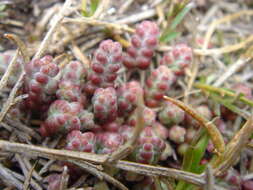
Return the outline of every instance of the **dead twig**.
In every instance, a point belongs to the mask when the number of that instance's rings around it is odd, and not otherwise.
[[[221,175],[231,167],[235,163],[240,154],[244,147],[245,148],[252,134],[253,130],[253,117],[250,117],[244,125],[236,134],[230,141],[226,147],[226,149],[224,153],[220,157],[215,160],[213,165],[214,165],[215,168],[214,175],[218,176]]]
[[[212,35],[215,30],[215,28],[219,25],[223,23],[228,22],[232,20],[236,19],[244,15],[253,15],[253,11],[251,10],[243,10],[231,15],[228,15],[220,19],[216,20],[212,23],[211,24],[205,36],[203,45],[203,49],[206,50],[210,41]]]
[[[241,68],[248,62],[252,59],[250,58],[241,58],[233,64],[227,69],[225,73],[222,74],[220,78],[218,78],[214,84],[213,85],[213,86],[218,87],[220,86],[231,76]]]
[[[19,47],[19,51],[20,51],[25,62],[26,63],[28,63],[30,61],[29,52],[25,44],[17,35],[13,34],[5,34],[4,37],[5,37],[10,40],[11,40]]]
[[[12,174],[7,171],[9,170],[5,170],[7,169],[0,163],[0,176],[2,181],[9,186],[13,186],[20,190],[23,190],[23,186],[21,182],[15,178]]]
[[[18,80],[11,92],[7,100],[3,106],[3,107],[0,113],[0,121],[1,123],[3,119],[10,108],[12,105],[13,107],[13,101],[14,103],[15,96],[17,92],[21,86],[22,85],[25,74],[25,73],[26,72],[22,71],[21,75],[20,75]]]
[[[17,143],[10,142],[8,141],[0,140],[0,150],[5,151],[19,153],[31,156],[37,156],[56,159],[64,161],[70,161],[75,162],[75,164],[81,163],[81,165],[84,161],[93,163],[102,164],[106,164],[106,160],[108,160],[108,155],[99,155],[88,153],[72,151],[52,149],[44,148],[32,145]],[[109,166],[124,170],[146,175],[149,176],[160,176],[169,177],[180,180],[184,180],[190,183],[201,186],[205,184],[205,181],[201,175],[195,174],[188,172],[170,168],[160,167],[142,164],[126,161],[119,160],[118,162],[108,163]]]
[[[29,186],[32,176],[33,171],[34,171],[36,165],[37,165],[37,161],[29,171],[28,175],[26,176],[26,180],[25,180],[23,189],[26,190],[28,190]]]
[[[75,23],[82,23],[91,25],[96,26],[103,26],[107,28],[116,29],[114,30],[124,31],[128,32],[133,33],[135,30],[131,28],[126,25],[119,24],[116,22],[111,23],[111,22],[102,21],[91,18],[82,17],[80,18],[65,18],[63,21],[63,23],[70,23],[68,22]]]
[[[225,151],[225,144],[222,136],[220,132],[215,125],[211,122],[210,122],[203,117],[197,113],[191,108],[188,106],[187,106],[182,102],[166,96],[164,96],[164,99],[171,102],[176,105],[182,109],[200,123],[200,125],[204,127],[207,131],[210,136],[211,139],[219,156]]]
[[[34,54],[33,60],[40,58],[44,53],[45,51],[48,47],[51,40],[52,36],[56,31],[59,26],[65,15],[66,10],[71,6],[72,0],[66,0],[63,6],[60,10],[58,14],[57,18],[55,18],[54,22],[51,27],[47,33],[40,46],[38,50],[35,55]]]
[[[63,168],[63,172],[62,172],[60,185],[59,190],[66,190],[67,188],[69,177],[68,173],[68,169],[67,166],[64,166]]]
[[[212,190],[214,189],[215,181],[213,173],[213,171],[210,165],[207,165],[205,175],[206,173],[206,183],[204,187],[204,190]]]

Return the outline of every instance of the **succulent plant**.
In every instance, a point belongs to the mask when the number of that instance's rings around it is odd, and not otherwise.
[[[81,90],[80,85],[76,85],[72,82],[68,80],[64,80],[60,82],[58,87],[59,87],[56,93],[57,98],[63,100],[65,100],[71,102],[78,102],[85,106],[86,104],[87,99],[85,95],[82,92],[82,88]]]
[[[136,148],[134,150],[131,155],[131,159],[137,162],[142,163],[149,164],[153,164],[158,162],[163,151],[165,147],[165,144],[163,140],[158,137],[152,129],[152,127],[145,127],[141,133],[139,138],[137,144]]]
[[[77,85],[81,87],[85,81],[86,75],[87,75],[87,71],[83,64],[81,62],[77,61],[71,61],[65,66],[61,72],[61,80],[64,81],[70,81],[73,85]]]
[[[76,151],[85,152],[95,153],[96,151],[96,137],[94,133],[90,132],[81,133],[81,131],[77,130],[73,130],[75,131],[71,131],[67,136],[67,140],[66,138],[67,145],[66,143],[65,149],[70,150]]]
[[[15,54],[15,51],[13,50],[9,50],[2,53],[0,53],[0,78],[2,78],[2,77],[6,71],[11,61]],[[12,75],[10,75],[8,80],[7,87],[13,87],[18,79],[19,74],[21,73],[21,68],[22,62],[21,58],[18,57],[16,64],[17,65],[13,68]]]
[[[49,174],[51,175],[47,176],[45,180],[48,184],[47,190],[60,190],[60,186],[62,175],[60,174]]]
[[[163,124],[167,126],[171,126],[172,125],[181,123],[184,120],[185,114],[183,110],[174,104],[168,101],[164,103],[162,109],[159,113],[159,121]]]
[[[165,126],[158,122],[154,122],[152,126],[153,131],[162,139],[164,139],[164,140],[168,138],[169,134],[169,132],[168,128],[165,127]]]
[[[204,105],[200,105],[196,107],[195,106],[195,111],[203,117],[209,121],[212,119],[213,114],[208,106],[203,104]],[[198,127],[199,125],[199,123],[197,121],[187,114],[186,115],[186,121],[188,125]]]
[[[177,149],[177,153],[181,156],[184,156],[189,146],[189,144],[187,143],[183,143],[179,145],[178,145]]]
[[[131,46],[127,49],[127,53],[124,55],[123,64],[129,69],[135,68],[142,69],[147,69],[151,63],[151,60],[153,56],[154,52],[155,49],[158,43],[159,29],[156,23],[151,21],[143,21],[143,22],[137,25],[136,28],[134,35],[132,35],[131,40]]]
[[[124,115],[128,114],[136,108],[137,104],[137,98],[138,94],[142,95],[143,94],[143,90],[139,82],[135,81],[131,81],[124,84],[117,89],[118,103],[118,108],[119,115]]]
[[[112,40],[105,40],[100,43],[99,48],[95,51],[91,65],[91,70],[89,74],[88,75],[88,81],[86,85],[85,86],[85,91],[89,94],[93,94],[97,88],[102,88],[113,87],[115,86],[114,82],[118,76],[117,71],[120,69],[122,61],[122,49],[121,45],[117,42],[113,42]]]
[[[156,69],[152,71],[150,76],[149,77],[146,82],[145,93],[145,98],[146,104],[150,107],[155,107],[160,106],[161,103],[164,95],[166,95],[170,89],[172,84],[175,82],[175,76],[172,71],[170,69],[163,65],[161,65]]]
[[[182,127],[177,125],[172,126],[169,130],[169,139],[174,142],[178,144],[183,143],[185,140],[186,131],[185,128]]]
[[[173,47],[172,46],[172,50],[166,53],[163,57],[160,63],[160,64],[165,65],[166,65],[177,75],[181,75],[185,73],[185,69],[189,67],[191,65],[193,57],[192,48],[191,48],[185,44],[178,44]]]
[[[120,124],[115,121],[113,122],[107,123],[101,126],[101,128],[107,132],[118,132],[120,130],[121,126]]]
[[[143,113],[144,125],[147,126],[152,126],[154,123],[156,119],[156,112],[150,108],[146,107],[144,107]],[[137,109],[135,109],[131,115],[129,117],[127,121],[127,124],[131,126],[136,126],[137,122]]]
[[[25,74],[26,72],[25,79],[25,92],[29,95],[27,99],[26,98],[26,103],[27,107],[31,109],[44,110],[55,98],[55,94],[58,87],[58,82],[55,78],[56,74],[57,75],[59,71],[58,65],[53,62],[53,58],[50,56],[44,56],[43,58],[34,60],[27,64],[25,64]]]
[[[193,127],[190,127],[186,129],[185,141],[189,143],[191,142],[196,135],[197,134],[197,130]]]
[[[71,102],[78,102],[84,105],[85,107],[86,101],[86,96],[82,93],[86,75],[87,73],[86,69],[83,64],[77,61],[71,61],[70,63],[65,66],[61,72],[61,76],[56,94],[57,98]]]
[[[111,87],[110,87],[103,89],[104,88],[99,88],[96,90],[92,99],[93,107],[94,114],[96,119],[101,123],[101,122],[105,123],[106,122],[111,122],[115,120],[117,116],[118,107],[117,104],[117,98],[115,89]]]
[[[245,190],[252,190],[253,188],[253,180],[245,180],[243,181],[242,182],[242,189]]]
[[[122,135],[120,133],[114,132],[101,132],[96,134],[97,148],[97,153],[100,154],[109,154],[113,152],[119,148],[119,146],[123,144],[124,143],[124,139]]]
[[[125,143],[128,139],[130,139],[131,138],[133,131],[134,128],[128,125],[124,125],[120,127],[118,132],[120,133],[118,134],[121,134],[124,140]]]
[[[93,114],[85,110],[83,110],[83,106],[80,103],[76,102],[71,102],[71,103],[64,100],[56,100],[55,102],[51,104],[48,112],[48,116],[45,122],[41,125],[40,129],[40,133],[44,136],[48,136],[53,135],[60,132],[63,133],[67,133],[73,130],[83,130],[86,128],[91,128],[93,124]]]

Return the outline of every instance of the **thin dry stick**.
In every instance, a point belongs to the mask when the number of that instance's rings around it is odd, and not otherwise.
[[[52,49],[52,51],[55,51],[64,47],[70,42],[74,39],[78,38],[79,37],[86,32],[87,28],[87,25],[83,25],[78,27],[80,28],[72,32],[72,35],[69,35],[59,41]],[[109,3],[109,0],[103,0],[99,5],[95,12],[91,17],[91,18],[95,19],[100,18],[101,15],[103,11],[104,10],[106,9]]]
[[[194,82],[197,76],[199,67],[199,63],[195,61],[193,64],[193,66],[190,78],[189,77],[189,82],[187,83],[187,87],[185,91],[184,92],[184,101],[187,105],[188,104],[190,92],[192,88]]]
[[[19,174],[20,173],[17,173],[7,168],[3,168],[14,177],[23,182],[25,181],[25,177],[24,176]],[[37,184],[38,183],[34,181],[36,180],[31,179],[30,183],[33,188],[37,190],[42,190],[42,188]],[[23,188],[21,189],[23,190]]]
[[[76,57],[83,63],[86,68],[89,68],[90,67],[90,63],[89,59],[85,56],[81,50],[73,40],[72,44],[72,48],[71,48],[73,53],[75,56]]]
[[[20,190],[23,190],[23,186],[22,183],[9,173],[4,166],[0,163],[0,175],[1,179],[5,184],[9,186],[13,186]]]
[[[226,72],[222,74],[220,78],[218,78],[214,84],[213,85],[213,86],[218,87],[222,85],[226,80],[238,70],[244,66],[245,64],[251,60],[251,58],[240,58],[240,59],[229,67]]]
[[[1,123],[3,119],[10,108],[13,104],[13,102],[15,98],[15,96],[20,87],[21,87],[23,79],[25,75],[25,73],[23,70],[17,82],[11,92],[7,100],[3,106],[3,107],[0,113],[0,121]]]
[[[205,180],[200,176],[202,175],[195,174],[188,172],[180,170],[169,168],[155,166],[143,164],[141,164],[133,162],[123,161],[121,160],[116,163],[115,164],[116,167],[123,170],[129,171],[140,174],[150,176],[157,176],[170,177],[179,180],[183,180],[193,184],[201,186],[205,184]]]
[[[32,176],[32,174],[34,170],[37,163],[37,161],[33,166],[28,173],[28,175],[27,175],[25,180],[23,189],[26,190],[28,190],[29,186]]]
[[[120,188],[118,189],[127,190],[129,189],[126,187],[121,183],[117,180],[115,179],[111,176],[106,173],[103,172],[98,170],[97,169],[94,165],[88,163],[84,164],[83,163],[83,162],[78,161],[80,162],[73,161],[73,163],[79,166],[85,170],[99,178],[101,180],[105,180],[114,185],[114,186]]]
[[[29,171],[32,169],[32,166],[28,158],[26,156],[24,159],[23,157],[23,161],[26,167]],[[43,178],[38,174],[36,170],[35,171],[34,170],[32,174],[34,174],[32,176],[38,181],[42,181]]]
[[[143,112],[144,108],[143,97],[141,94],[138,94],[138,98],[137,115],[137,124],[130,139],[122,146],[117,150],[111,154],[108,161],[111,162],[121,159],[122,159],[129,155],[133,150],[136,144],[141,132],[143,129],[145,125],[144,126]]]
[[[83,163],[84,161],[91,162],[99,164],[105,164],[105,161],[108,160],[108,155],[99,155],[88,153],[71,151],[63,150],[51,149],[37,146],[18,143],[9,142],[9,141],[0,140],[0,150],[5,151],[19,153],[32,156],[36,156],[45,157],[51,159],[51,158],[66,161],[79,161],[76,163]],[[161,176],[174,178],[180,180],[184,180],[188,182],[196,185],[200,185],[200,186],[205,184],[205,180],[199,175],[188,172],[175,169],[154,166],[125,161],[120,160],[114,163],[107,164],[111,167],[114,167],[128,171],[132,171],[133,172],[150,176]]]
[[[88,42],[82,45],[81,50],[82,51],[84,52],[88,49],[101,42],[106,36],[102,34],[103,35],[100,35],[93,39],[88,41]]]
[[[19,50],[16,50],[16,52],[9,65],[8,66],[7,70],[6,71],[2,77],[0,83],[0,91],[4,88],[6,87],[8,80],[11,75],[13,71],[15,66],[16,66],[16,62],[18,57],[18,54]]]
[[[220,19],[214,21],[210,26],[205,36],[204,40],[203,49],[207,49],[209,43],[212,35],[215,30],[216,27],[220,24],[231,21],[232,20],[236,19],[244,15],[253,15],[253,11],[251,10],[244,10],[242,11],[241,11],[231,15],[228,15]]]
[[[66,165],[65,167],[64,165],[63,170],[61,177],[60,185],[59,190],[66,190],[67,188],[69,177],[68,173],[68,169]]]
[[[64,150],[51,149],[38,146],[24,144],[18,143],[11,143],[7,141],[0,140],[0,149],[4,150],[23,154],[26,153],[32,156],[37,156],[44,157],[66,161],[66,159],[80,160],[87,161],[94,163],[104,163],[108,159],[108,155],[98,155],[89,153],[81,152],[74,151]]]
[[[250,36],[238,43],[237,44],[229,45],[220,48],[206,49],[195,49],[193,50],[195,54],[204,56],[211,55],[219,55],[234,52],[246,47],[249,44],[253,41],[253,37],[251,34]]]
[[[45,164],[44,165],[41,169],[40,168],[39,175],[45,174],[43,173],[47,172],[48,168],[56,161],[54,160],[50,160]]]
[[[214,175],[218,176],[221,175],[229,169],[236,161],[243,149],[244,148],[246,147],[250,137],[251,137],[253,130],[253,117],[250,117],[244,125],[235,135],[230,141],[226,147],[226,149],[222,156],[215,161],[214,162],[214,166],[216,169],[214,173]]]
[[[153,17],[156,15],[156,10],[154,9],[150,9],[148,10],[142,11],[138,13],[134,14],[133,13],[130,17],[129,14],[127,17],[117,20],[117,23],[120,24],[127,24],[139,22],[139,21]]]
[[[82,17],[80,18],[65,18],[63,21],[63,23],[70,23],[68,22],[75,23],[82,23],[91,25],[96,26],[103,26],[107,28],[111,28],[117,30],[124,31],[128,32],[133,33],[135,30],[130,27],[129,27],[126,25],[119,24],[116,22],[111,23],[111,22],[102,21],[90,18]]]
[[[215,55],[220,55],[228,53],[231,53],[239,50],[244,48],[248,45],[253,41],[253,37],[251,34],[250,36],[238,43],[231,45],[224,46],[219,48],[207,49],[193,49],[193,53],[196,55],[204,56]],[[159,45],[157,49],[159,51],[170,51],[172,47],[164,45]]]
[[[197,113],[191,108],[188,106],[187,106],[182,102],[166,96],[164,96],[164,99],[171,102],[176,105],[182,109],[200,123],[200,125],[204,127],[207,131],[210,136],[211,139],[219,156],[225,151],[225,144],[222,136],[220,132],[215,125],[211,122],[210,122],[203,117]]]
[[[5,121],[10,125],[25,133],[30,135],[39,141],[41,140],[41,136],[37,133],[31,128],[29,128],[29,127],[14,119],[9,117],[7,114],[5,117]]]
[[[61,7],[60,4],[55,4],[55,5],[49,8],[48,8],[43,12],[42,19],[37,22],[36,26],[36,30],[35,32],[36,36],[41,36],[41,35],[45,29],[47,25],[47,24],[56,12],[58,12]],[[45,11],[45,15],[44,13]]]
[[[204,190],[212,190],[214,189],[215,181],[213,173],[213,171],[210,165],[207,165],[206,172],[205,171],[206,177],[206,183],[204,187]]]
[[[58,14],[57,18],[55,18],[54,22],[51,27],[47,33],[40,46],[37,52],[33,58],[33,60],[36,59],[40,58],[44,53],[48,47],[51,40],[52,36],[56,31],[59,26],[65,15],[66,10],[70,7],[71,3],[72,0],[66,0],[63,6]]]
[[[5,34],[4,37],[5,37],[10,40],[11,40],[16,43],[19,48],[19,52],[20,51],[25,62],[26,63],[28,63],[30,61],[29,54],[28,50],[25,44],[17,35],[13,34]]]
[[[129,7],[134,1],[135,0],[126,0],[120,8],[118,12],[119,14],[123,14]]]

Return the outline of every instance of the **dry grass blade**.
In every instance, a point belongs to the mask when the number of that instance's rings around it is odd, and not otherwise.
[[[194,49],[194,54],[203,56],[214,55],[219,55],[229,53],[240,50],[240,49],[244,48],[253,41],[253,37],[252,35],[247,38],[236,44],[230,45],[225,46],[220,48],[206,49]]]
[[[75,23],[82,23],[91,25],[96,26],[104,26],[104,27],[113,29],[117,30],[124,31],[132,33],[134,32],[134,29],[131,28],[126,25],[118,24],[117,22],[113,23],[102,21],[91,18],[82,17],[80,18],[65,18],[63,22],[64,23],[70,23],[68,22]]]
[[[15,85],[10,94],[2,109],[0,113],[0,121],[1,123],[3,119],[10,108],[13,104],[15,97],[15,96],[17,92],[21,86],[23,82],[23,79],[25,75],[25,73],[26,72],[22,71],[21,75],[20,75],[18,80]]]
[[[51,27],[47,33],[40,46],[38,50],[34,56],[32,60],[40,58],[48,47],[51,40],[52,36],[55,32],[59,26],[65,15],[66,10],[70,7],[72,0],[66,0],[62,8],[61,7],[59,14],[58,12],[58,16],[54,21],[54,22]]]
[[[250,137],[251,137],[253,130],[253,117],[250,117],[244,125],[235,135],[230,141],[226,147],[226,149],[222,156],[217,159],[214,163],[214,166],[216,169],[214,173],[216,175],[221,175],[225,172],[236,162],[238,157],[239,157],[242,150],[246,147]]]
[[[253,15],[253,10],[245,10],[241,11],[231,15],[228,15],[220,19],[214,21],[210,26],[205,36],[204,40],[203,49],[207,49],[208,45],[210,41],[210,39],[212,35],[215,30],[216,27],[220,24],[231,21],[232,20],[236,19],[244,15],[246,16],[247,15]]]
[[[220,76],[222,77],[219,77],[213,85],[217,87],[221,86],[224,82],[238,70],[244,66],[248,61],[250,61],[251,58],[241,58],[239,59],[226,70],[227,71]]]
[[[0,176],[2,181],[9,186],[13,186],[20,190],[23,190],[23,186],[22,183],[9,173],[7,169],[6,171],[6,169],[0,162]]]
[[[59,190],[66,190],[67,188],[69,177],[68,173],[68,169],[67,166],[64,166],[63,168],[63,172],[62,172],[60,185]]]
[[[122,146],[117,150],[111,154],[108,161],[111,162],[124,158],[130,154],[134,148],[141,133],[145,125],[144,124],[143,112],[144,108],[143,97],[140,93],[138,96],[137,117],[137,124],[130,139]]]
[[[11,34],[6,34],[3,36],[10,40],[12,40],[19,48],[20,53],[21,51],[22,56],[24,59],[25,63],[28,63],[30,60],[28,50],[24,42],[22,42],[22,41],[17,35]]]
[[[203,126],[205,128],[210,136],[210,137],[219,156],[225,151],[225,144],[223,138],[221,134],[215,125],[204,118],[197,113],[191,108],[188,106],[187,106],[182,102],[166,96],[164,96],[164,99],[171,102],[176,105],[182,109],[188,114],[198,121],[202,127]]]
[[[97,177],[101,180],[105,180],[112,184],[116,187],[123,190],[127,190],[129,189],[120,182],[108,174],[104,172],[98,170],[94,167],[87,167],[82,164],[82,163],[75,161],[73,163],[81,167],[90,173]]]
[[[207,165],[205,175],[206,173],[206,183],[204,189],[205,190],[212,190],[214,189],[215,181],[213,173],[213,170],[210,165]]]
[[[26,177],[23,188],[24,190],[28,190],[29,186],[32,176],[32,174],[37,164],[37,161],[33,166],[28,173],[28,175]]]

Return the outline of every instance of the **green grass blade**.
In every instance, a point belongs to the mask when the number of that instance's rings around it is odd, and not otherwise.
[[[91,0],[90,3],[90,7],[89,11],[87,8],[87,4],[86,0],[82,0],[82,11],[81,11],[83,16],[88,17],[92,16],[95,12],[100,2],[100,0]]]
[[[208,142],[209,138],[208,134],[205,133],[196,144],[189,147],[184,157],[182,169],[185,171],[193,172],[194,173],[198,173],[198,174],[204,171],[205,167],[204,166],[199,164],[204,155]],[[183,181],[179,181],[179,182],[177,185],[176,190],[183,190],[192,188],[192,185],[187,183]]]
[[[170,29],[173,30],[181,23],[183,19],[190,10],[195,6],[193,6],[194,4],[192,3],[190,3],[184,7],[181,12],[179,12],[175,18],[173,20],[170,26]]]
[[[90,11],[90,12],[92,16],[95,12],[99,4],[100,0],[91,0],[91,3],[90,8],[91,6]]]
[[[166,31],[161,35],[160,40],[162,42],[168,42],[174,39],[181,34],[181,33],[174,31]]]

